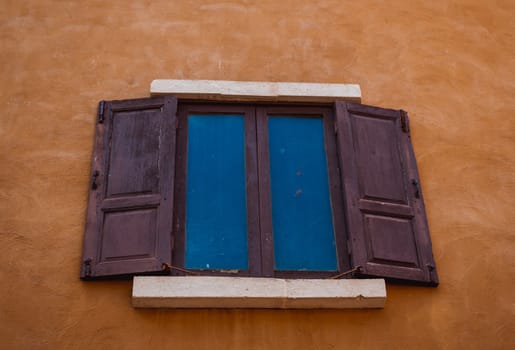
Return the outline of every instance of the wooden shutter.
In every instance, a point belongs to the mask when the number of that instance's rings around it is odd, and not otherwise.
[[[173,190],[175,162],[176,117],[177,101],[173,96],[132,100],[101,102],[99,108],[92,164],[92,170],[81,274],[82,278],[161,271],[164,263],[171,263],[171,241],[173,202]]]
[[[438,279],[432,254],[431,244],[417,168],[409,133],[407,114],[402,111],[341,102],[337,102],[335,107],[336,111],[336,125],[339,155],[350,239],[349,246],[353,268],[360,266],[360,275],[374,276],[419,282],[437,285]]]

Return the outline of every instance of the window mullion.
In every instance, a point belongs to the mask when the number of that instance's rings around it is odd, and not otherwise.
[[[249,107],[245,109],[245,123],[246,171],[247,221],[249,272],[251,276],[262,276],[261,255],[260,214],[259,209],[258,158],[258,151],[256,127],[256,111],[254,107]]]
[[[256,113],[258,168],[259,190],[259,209],[260,221],[261,257],[262,275],[265,277],[274,277],[274,261],[273,244],[272,221],[271,199],[270,180],[270,171],[268,137],[267,118],[266,109],[263,107],[256,107]]]

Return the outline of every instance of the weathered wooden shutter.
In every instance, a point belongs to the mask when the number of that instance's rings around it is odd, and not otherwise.
[[[438,285],[438,279],[433,258],[431,244],[416,162],[410,139],[407,115],[404,111],[386,109],[342,102],[337,102],[335,108],[339,158],[346,201],[347,219],[350,239],[349,246],[353,268],[360,266],[359,273],[363,275],[405,280]]]
[[[160,271],[164,263],[171,263],[171,241],[173,202],[173,190],[175,163],[176,118],[177,100],[173,96],[132,100],[101,102],[99,108],[93,157],[88,209],[84,241],[83,259],[81,277],[85,278]]]

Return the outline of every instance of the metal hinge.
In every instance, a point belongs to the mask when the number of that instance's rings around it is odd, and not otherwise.
[[[84,266],[85,264],[84,271],[86,277],[92,276],[91,275],[91,266],[92,260],[93,259],[89,258],[85,260],[84,261]]]
[[[91,188],[92,190],[96,190],[98,188],[97,179],[98,178],[100,174],[98,170],[96,170],[93,172],[92,179]]]
[[[348,254],[350,257],[351,253],[351,249],[352,249],[351,245],[350,240],[347,240],[347,248]]]
[[[414,186],[415,190],[414,194],[415,198],[420,198],[421,196],[421,190],[419,182],[415,179],[412,179],[411,181],[413,186]]]
[[[176,115],[175,124],[175,128],[178,129],[179,129],[179,117],[178,119]]]
[[[98,111],[97,115],[98,119],[98,123],[102,124],[104,121],[104,109],[105,101],[103,100],[102,99],[99,103],[98,107]]]
[[[431,264],[426,264],[427,270],[428,270],[429,276],[430,281],[436,283],[435,272],[435,266]]]
[[[403,132],[408,133],[410,132],[409,121],[407,112],[403,110],[400,110],[401,120],[401,125]]]

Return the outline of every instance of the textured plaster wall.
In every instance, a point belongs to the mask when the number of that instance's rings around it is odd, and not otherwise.
[[[187,349],[515,349],[515,242],[515,48],[514,1],[203,1],[3,1],[0,7],[0,239],[0,349],[125,349],[164,348]],[[437,289],[389,285],[385,310],[351,311],[198,310],[194,311],[136,310],[130,306],[131,283],[126,281],[85,283],[78,280],[97,100],[148,97],[150,81],[156,78],[211,79],[361,83],[364,103],[409,110],[413,140],[418,160],[441,284]]]

